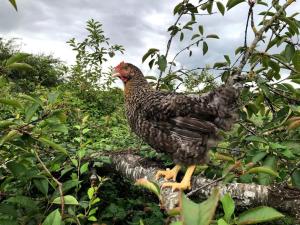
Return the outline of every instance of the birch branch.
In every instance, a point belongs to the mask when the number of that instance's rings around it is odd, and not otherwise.
[[[236,205],[242,208],[252,207],[264,205],[270,206],[296,217],[300,222],[300,190],[289,188],[285,186],[266,186],[255,184],[232,183],[224,184],[220,181],[216,182],[210,179],[205,178],[201,176],[194,176],[192,180],[192,191],[198,189],[203,186],[206,187],[197,191],[194,195],[195,196],[205,199],[210,195],[211,191],[214,187],[218,187],[222,195],[229,193],[235,201]],[[112,164],[115,170],[122,174],[127,178],[133,181],[142,178],[146,178],[153,181],[156,173],[159,168],[152,162],[137,155],[128,153],[111,156]],[[178,205],[179,191],[172,191],[169,187],[161,190],[161,207],[168,211],[177,207]],[[165,181],[161,179],[157,181],[159,187]]]

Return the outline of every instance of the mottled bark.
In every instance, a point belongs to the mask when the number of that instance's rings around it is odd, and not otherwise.
[[[192,191],[204,186],[205,187],[193,193],[193,195],[202,198],[206,198],[210,195],[212,188],[217,186],[220,190],[221,194],[230,193],[238,207],[253,207],[263,205],[271,206],[282,212],[285,212],[300,219],[300,191],[281,186],[266,186],[255,184],[248,184],[236,183],[224,184],[221,182],[214,182],[213,180],[204,178],[201,176],[194,176],[192,182]],[[113,167],[125,176],[133,181],[142,178],[146,178],[153,181],[156,171],[159,169],[156,165],[137,155],[129,154],[122,154],[118,155],[113,155],[111,158]],[[172,191],[169,187],[161,191],[162,200],[161,205],[166,210],[174,209],[178,204],[178,191]],[[159,186],[165,181],[161,179],[157,182]]]

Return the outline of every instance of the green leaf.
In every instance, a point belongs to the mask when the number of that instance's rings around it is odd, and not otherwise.
[[[221,2],[217,1],[217,7],[221,14],[224,16],[225,11],[225,7],[224,6]]]
[[[183,219],[184,224],[193,225],[209,225],[215,213],[216,207],[217,207],[220,195],[218,189],[214,189],[212,192],[211,196],[205,201],[204,201],[199,204],[197,204],[193,202],[186,197],[183,192],[181,194],[182,210],[181,214]]]
[[[33,68],[33,67],[26,63],[11,63],[13,64],[9,64],[7,67],[8,69],[20,71],[25,71],[32,70]]]
[[[40,105],[36,103],[33,103],[33,104],[26,108],[25,113],[25,121],[26,123],[30,122],[32,118],[38,109],[39,109]]]
[[[300,188],[300,169],[296,169],[292,174],[291,176],[292,180],[293,187],[294,186]]]
[[[15,125],[16,123],[12,121],[6,120],[2,121],[0,121],[0,129],[4,129],[12,125]]]
[[[258,152],[258,153],[254,155],[251,161],[254,163],[256,163],[263,159],[268,153],[266,152]]]
[[[208,50],[208,46],[206,42],[204,40],[203,44],[203,48],[202,46],[203,51],[203,55],[205,55],[206,54]]]
[[[150,49],[149,49],[147,53],[142,57],[142,62],[144,62],[149,56],[155,54],[153,53],[160,51],[158,49],[152,48]]]
[[[141,186],[148,189],[149,190],[155,194],[159,199],[161,198],[160,195],[160,189],[158,185],[156,183],[152,182],[145,178],[140,178],[142,179],[138,179],[135,183],[135,185]]]
[[[81,166],[80,169],[80,173],[82,174],[86,172],[87,170],[88,172],[88,168],[89,162],[87,162]]]
[[[90,187],[87,192],[89,199],[92,199],[94,195],[95,192],[95,188],[94,187]]]
[[[66,195],[65,197],[64,195],[64,204],[69,205],[79,205],[79,204],[75,197],[74,197],[70,195]],[[62,198],[58,197],[54,199],[52,203],[55,204],[61,204],[61,199]]]
[[[23,106],[22,105],[19,101],[11,99],[6,99],[0,98],[0,103],[3,104],[15,107],[16,108],[20,108],[21,110]]]
[[[191,40],[196,39],[194,38],[200,37],[200,34],[194,34],[191,38]]]
[[[248,170],[247,173],[264,173],[274,176],[279,177],[279,174],[275,171],[270,168],[262,166],[260,167],[254,167]]]
[[[57,151],[62,153],[66,155],[68,155],[67,150],[60,145],[48,139],[41,137],[37,139],[42,143],[51,147],[55,150],[57,150]]]
[[[218,225],[230,225],[223,219],[219,219],[217,222]]]
[[[157,77],[153,76],[145,76],[146,79],[155,80],[157,80]]]
[[[229,195],[228,193],[224,195],[220,200],[222,204],[224,213],[224,217],[227,222],[229,222],[234,212],[235,208],[235,204],[233,200],[230,195],[230,193]]]
[[[90,221],[95,221],[93,222],[97,221],[97,218],[94,216],[89,216],[88,219]]]
[[[293,45],[289,44],[287,44],[284,52],[285,54],[286,59],[287,57],[288,62],[290,62],[293,58],[295,54],[295,49]]]
[[[29,95],[23,94],[22,93],[19,97],[23,99],[27,99],[26,100],[39,104],[42,108],[43,104],[43,103],[40,98],[36,97],[33,97]]]
[[[159,70],[163,72],[164,72],[167,66],[167,60],[165,56],[164,55],[160,55],[158,58],[158,63],[157,61],[159,68]]]
[[[182,31],[180,34],[180,40],[181,42],[184,38],[184,33]]]
[[[246,211],[246,212],[241,213],[237,221],[237,225],[255,224],[269,221],[282,218],[285,216],[276,210],[270,207],[262,206],[261,207],[253,208]]]
[[[58,97],[60,93],[58,92],[52,92],[48,94],[48,103],[50,104],[54,104],[57,100]]]
[[[277,168],[277,160],[276,156],[272,155],[268,155],[264,161],[263,163],[263,167],[270,168],[271,170],[276,172]],[[272,183],[274,179],[274,176],[263,172],[258,174],[258,183],[262,185],[268,185]]]
[[[226,7],[227,7],[227,10],[229,10],[235,6],[243,2],[245,2],[245,0],[228,0]]]
[[[246,141],[253,142],[259,142],[267,144],[267,142],[264,138],[252,135],[251,136],[247,136],[245,139]]]
[[[279,73],[280,69],[279,65],[277,65],[279,64],[272,60],[269,60],[269,66],[273,69],[275,73]]]
[[[206,38],[210,38],[219,39],[218,35],[214,34],[209,34],[211,35],[207,35]]]
[[[9,1],[15,9],[17,12],[17,5],[15,0],[9,0]]]
[[[200,34],[203,35],[204,29],[202,25],[199,25],[198,29],[199,29]]]
[[[34,177],[33,182],[37,189],[43,193],[45,195],[47,195],[48,191],[48,180],[45,176],[44,178],[35,178]]]
[[[231,63],[230,59],[228,55],[224,55],[224,57],[226,61],[228,64],[229,66]]]
[[[4,138],[3,136],[0,142],[0,146],[1,146],[6,142],[10,141],[21,135],[19,132],[20,131],[14,130],[12,130],[8,132],[6,136],[5,134]]]
[[[14,63],[19,62],[23,60],[29,56],[31,54],[25,53],[17,53],[15,54],[8,59],[7,58],[6,65],[7,66],[8,66]]]
[[[295,70],[296,70],[300,72],[300,50],[297,50],[294,55],[293,59],[292,60]]]
[[[52,212],[47,216],[42,225],[61,225],[62,223],[62,219],[60,213],[58,209],[56,209],[56,210]]]

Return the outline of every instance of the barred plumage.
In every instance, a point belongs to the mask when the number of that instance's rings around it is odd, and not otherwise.
[[[116,69],[120,78],[124,81],[125,87],[125,104],[128,121],[132,130],[147,143],[157,151],[164,152],[170,155],[176,164],[187,165],[205,163],[208,149],[216,145],[219,139],[218,130],[229,130],[236,119],[236,100],[239,94],[232,88],[224,85],[206,94],[200,96],[196,95],[189,95],[178,93],[170,93],[153,90],[147,82],[142,73],[138,68],[131,64],[127,63],[121,63]]]

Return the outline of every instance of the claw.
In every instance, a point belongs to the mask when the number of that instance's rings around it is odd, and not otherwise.
[[[176,190],[182,190],[191,189],[191,177],[194,171],[196,166],[194,165],[190,166],[189,166],[181,182],[179,183],[167,182],[162,184],[160,188],[171,187],[173,191]]]
[[[179,190],[184,190],[191,189],[191,185],[190,182],[186,181],[182,181],[181,183],[177,183],[169,182],[163,183],[161,186],[161,188],[171,187],[172,189],[172,191]]]
[[[160,177],[164,177],[165,180],[170,180],[171,178],[174,182],[175,181],[178,173],[180,169],[180,167],[181,166],[177,165],[172,169],[162,170],[157,171],[156,176],[155,174],[155,178],[157,181]]]

